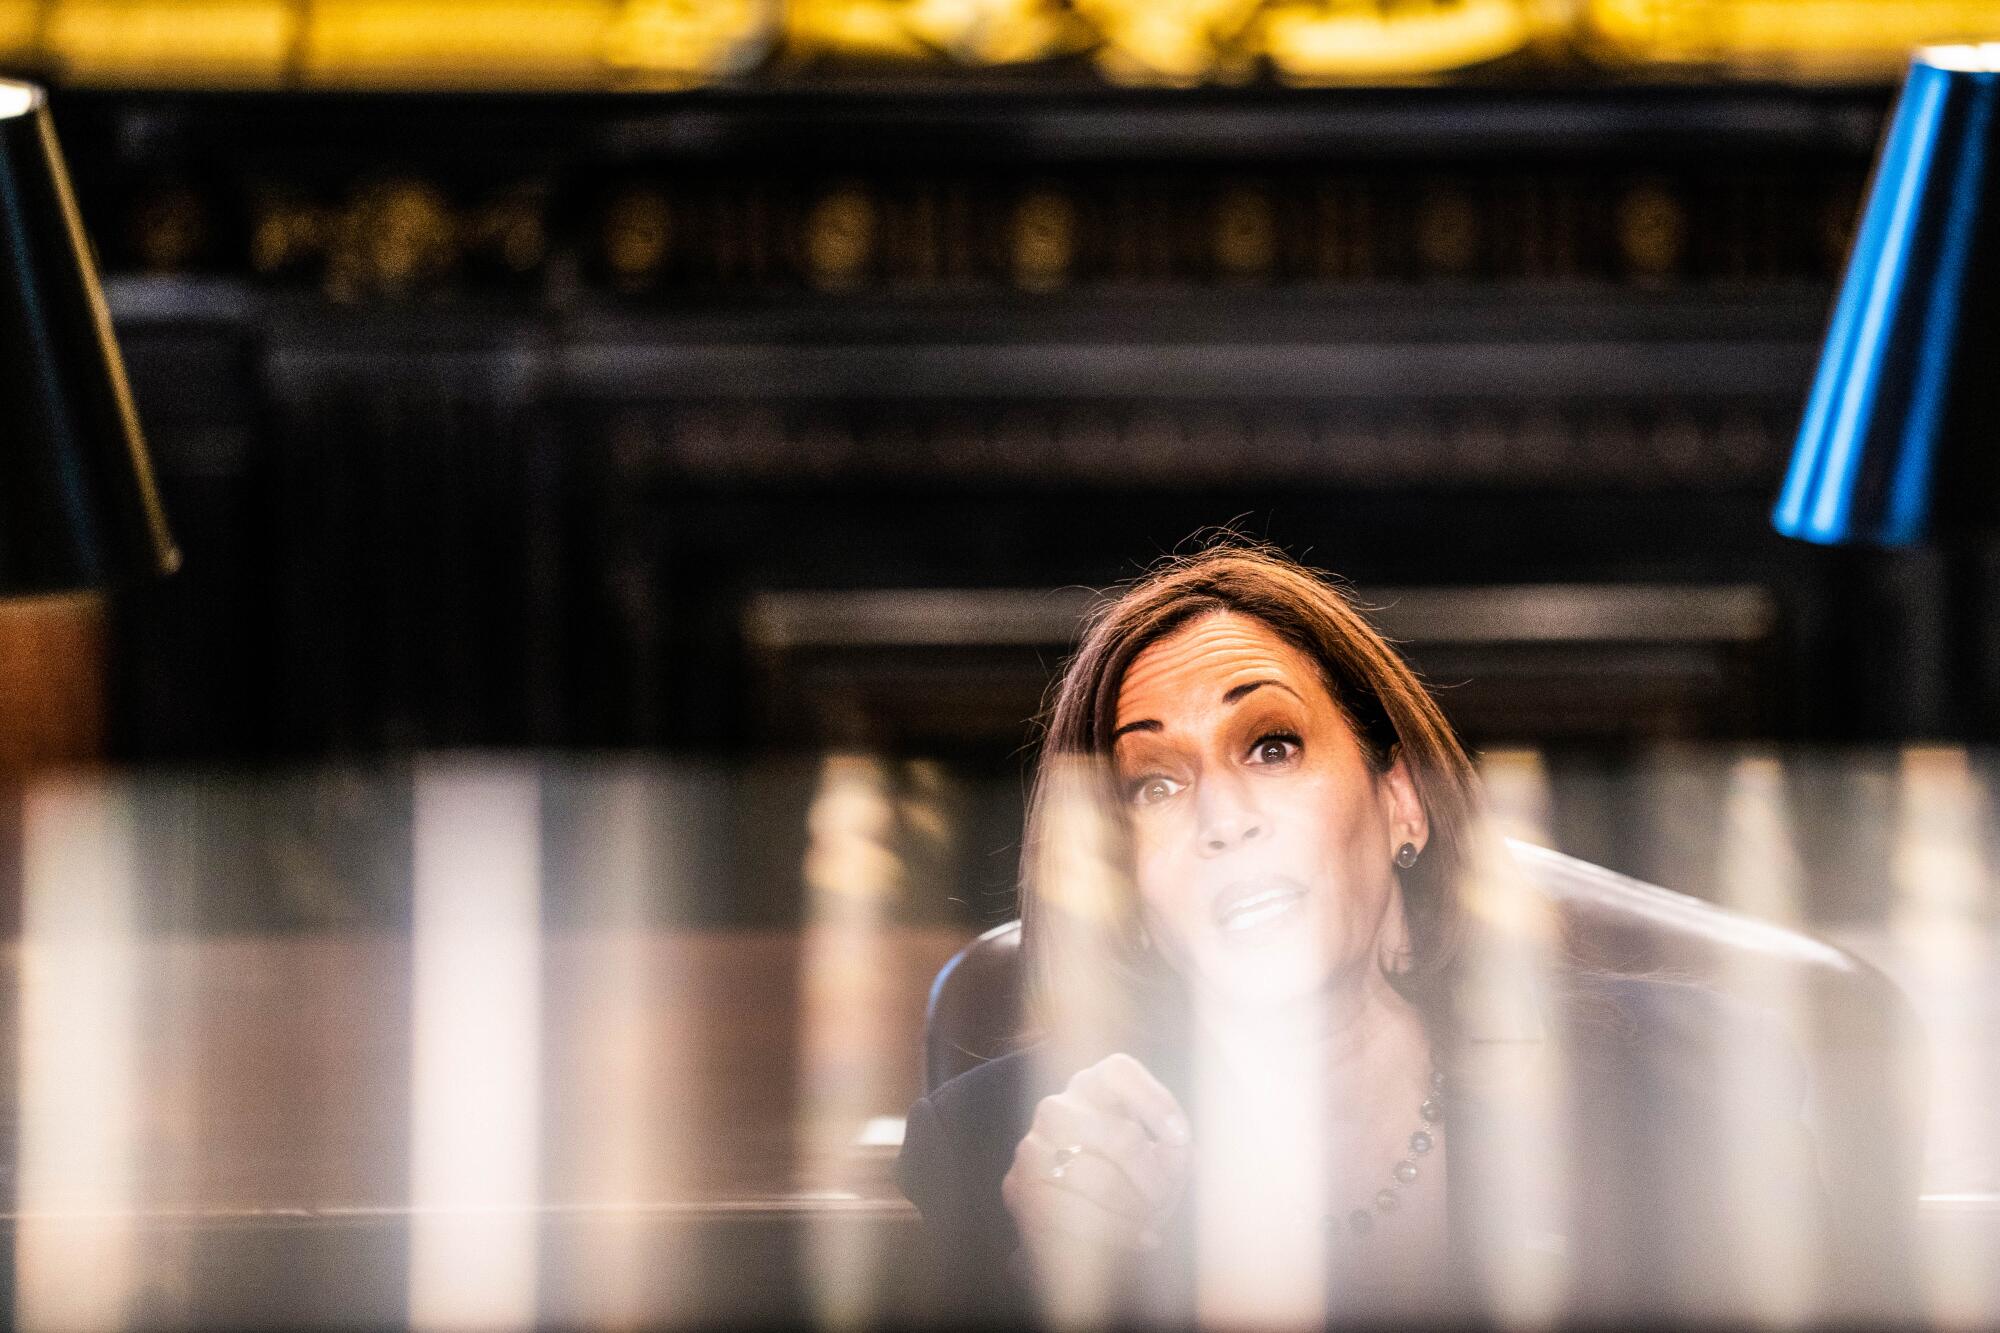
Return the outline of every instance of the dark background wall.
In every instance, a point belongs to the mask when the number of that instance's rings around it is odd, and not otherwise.
[[[1205,526],[1234,521],[1352,579],[1428,671],[1474,743],[1975,736],[1993,725],[1977,561],[1824,551],[1778,540],[1766,522],[1889,96],[1886,89],[1599,82],[1390,90],[818,89],[655,96],[61,93],[56,108],[187,564],[175,581],[125,598],[116,614],[112,747],[134,760],[297,760],[469,745],[741,751],[864,741],[1008,769],[1085,590],[1120,579]]]

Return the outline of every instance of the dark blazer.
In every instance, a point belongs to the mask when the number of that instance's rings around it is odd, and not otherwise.
[[[1445,1135],[1452,1257],[1447,1310],[1469,1318],[1482,1313],[1482,1272],[1511,1255],[1545,1267],[1554,1264],[1572,1316],[1655,1320],[1744,1314],[1745,1268],[1762,1261],[1744,1229],[1796,1227],[1813,1265],[1803,1280],[1832,1310],[1846,1309],[1848,1285],[1875,1287],[1896,1277],[1893,1244],[1881,1237],[1861,1241],[1827,1215],[1812,1143],[1800,1117],[1805,1066],[1779,1025],[1759,1011],[1691,984],[1623,978],[1580,978],[1554,1020],[1533,1031],[1468,1032],[1462,1065],[1486,1071],[1449,1089]],[[1033,1313],[1016,1253],[1019,1241],[999,1188],[1040,1099],[1060,1090],[1068,1075],[1032,1049],[991,1061],[943,1085],[910,1109],[897,1179],[924,1216],[932,1253],[961,1311],[1012,1322]],[[1515,1139],[1531,1133],[1560,1145],[1570,1184],[1567,1206],[1521,1197],[1520,1174],[1509,1170]],[[1525,1105],[1503,1072],[1510,1061],[1544,1059],[1559,1041],[1566,1093],[1559,1107]],[[1192,1269],[1185,1226],[1141,1280],[1185,1284]],[[1136,1053],[1190,1106],[1172,1065]]]

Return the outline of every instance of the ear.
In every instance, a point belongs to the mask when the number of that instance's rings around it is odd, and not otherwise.
[[[1426,847],[1429,835],[1428,819],[1404,757],[1398,752],[1388,769],[1379,778],[1380,789],[1385,795],[1391,835],[1390,856],[1406,842],[1415,845],[1420,853]]]

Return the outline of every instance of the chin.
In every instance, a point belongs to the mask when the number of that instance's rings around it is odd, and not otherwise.
[[[1200,971],[1202,995],[1209,1001],[1233,1008],[1272,1008],[1292,1005],[1324,993],[1332,979],[1332,972],[1306,941],[1242,954],[1230,949],[1226,956],[1206,958]]]

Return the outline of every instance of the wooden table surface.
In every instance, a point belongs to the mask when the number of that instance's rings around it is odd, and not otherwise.
[[[57,1124],[7,1141],[84,1157],[53,1173],[10,1160],[18,1187],[8,1221],[20,1236],[21,1282],[56,1286],[102,1239],[65,1250],[65,1237],[111,1226],[128,1271],[117,1323],[186,1328],[207,1322],[341,1324],[397,1319],[409,1297],[412,1227],[423,1225],[414,1084],[418,952],[409,936],[379,933],[142,936],[110,959],[109,993],[124,997],[123,1012],[90,1012],[22,997],[44,983],[61,999],[76,977],[48,979],[32,947],[16,942],[3,955],[12,1042],[5,1074],[30,1117],[54,1070],[105,1069],[116,1103],[96,1107],[111,1128]],[[771,1297],[772,1273],[800,1284],[812,1229],[846,1217],[862,1228],[909,1230],[915,1216],[893,1187],[894,1125],[921,1089],[920,1023],[930,978],[968,936],[963,929],[559,931],[540,938],[535,1022],[523,1036],[537,1113],[527,1208],[540,1235],[534,1321],[652,1322],[666,1310],[706,1318],[797,1314],[801,1297]],[[603,1263],[650,1275],[606,1311]],[[464,1134],[485,1133],[482,1092],[464,1089]],[[78,1042],[104,1045],[104,1060],[78,1065]]]
[[[677,930],[551,934],[542,941],[540,1044],[543,1197],[548,1207],[645,1204],[744,1207],[852,1186],[874,1201],[894,1197],[874,1153],[850,1147],[868,1115],[899,1117],[921,1090],[921,1023],[929,981],[969,935],[958,928],[889,928],[871,935],[872,956],[831,1013],[809,1013],[805,931]],[[173,936],[140,940],[132,957],[137,1002],[129,1031],[136,1211],[202,1213],[392,1209],[407,1203],[411,1101],[413,947],[407,936],[321,932],[307,935]],[[826,1113],[867,1113],[852,1124],[814,1125],[805,1055],[839,1065],[861,1091]],[[9,1027],[16,1027],[22,946],[15,941],[0,955]],[[7,1046],[6,1082],[19,1084],[19,1042]],[[607,1132],[633,1137],[616,1152],[604,1150]]]

